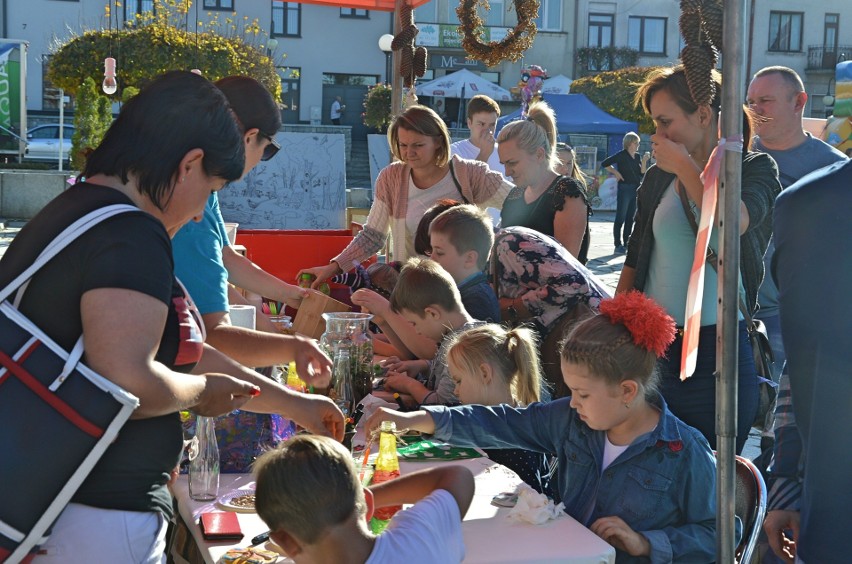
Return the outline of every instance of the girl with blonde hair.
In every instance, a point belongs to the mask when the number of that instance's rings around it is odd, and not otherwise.
[[[447,363],[451,377],[456,384],[454,392],[462,404],[498,405],[503,404],[524,407],[536,402],[549,401],[550,395],[543,383],[535,334],[531,329],[524,327],[509,329],[497,324],[487,324],[456,334],[448,344]],[[485,449],[489,458],[512,469],[528,484],[537,491],[552,497],[557,493],[550,487],[556,463],[550,463],[551,457],[543,453],[517,448]]]
[[[573,255],[585,264],[589,245],[589,233],[588,218],[591,212],[584,184],[569,175],[563,175],[557,172],[560,162],[556,152],[557,134],[555,115],[552,109],[544,101],[530,105],[527,119],[508,123],[498,134],[498,152],[507,174],[517,186],[507,196],[501,213],[502,227],[520,226],[530,228],[555,238]]]

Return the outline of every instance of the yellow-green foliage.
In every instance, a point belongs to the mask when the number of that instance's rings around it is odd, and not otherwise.
[[[654,126],[652,120],[644,112],[641,106],[637,108],[634,103],[634,98],[637,88],[644,82],[646,75],[657,67],[629,67],[613,71],[601,72],[597,74],[577,79],[571,85],[571,93],[585,94],[595,105],[619,119],[637,122],[640,133],[654,133]]]
[[[226,76],[237,74],[250,76],[261,82],[279,101],[281,92],[280,81],[273,60],[265,54],[265,35],[256,21],[249,22],[246,17],[239,28],[230,17],[220,24],[217,14],[207,26],[198,21],[198,34],[192,24],[187,27],[187,9],[191,6],[190,2],[170,0],[154,0],[155,10],[141,15],[123,30],[110,29],[90,30],[70,39],[57,48],[50,62],[48,77],[53,84],[74,95],[86,77],[92,77],[99,85],[103,78],[104,59],[111,54],[117,61],[117,77],[119,89],[113,99],[122,99],[122,89],[129,87],[140,88],[147,80],[166,71],[200,69],[205,77],[214,81]],[[108,28],[110,10],[107,4],[103,27]]]

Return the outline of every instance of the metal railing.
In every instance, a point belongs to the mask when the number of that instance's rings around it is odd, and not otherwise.
[[[806,70],[833,70],[836,64],[843,61],[852,58],[852,45],[813,45],[808,47],[808,58]]]

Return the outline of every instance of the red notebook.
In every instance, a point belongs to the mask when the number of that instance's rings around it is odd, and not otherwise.
[[[204,539],[214,541],[240,541],[244,536],[241,530],[237,514],[233,512],[210,512],[201,514],[200,522],[200,526]]]

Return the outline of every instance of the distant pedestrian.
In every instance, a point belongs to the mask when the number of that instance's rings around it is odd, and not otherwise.
[[[342,98],[337,95],[331,105],[330,112],[330,117],[332,124],[337,125],[341,125],[340,121],[343,111],[345,111],[346,106],[342,104]]]
[[[640,160],[638,153],[640,138],[635,132],[628,132],[623,139],[623,150],[612,155],[602,162],[601,166],[606,169],[615,176],[618,182],[617,189],[617,207],[613,230],[615,253],[624,253],[632,231],[636,209],[636,192],[647,169],[650,158],[650,154],[646,152]]]

